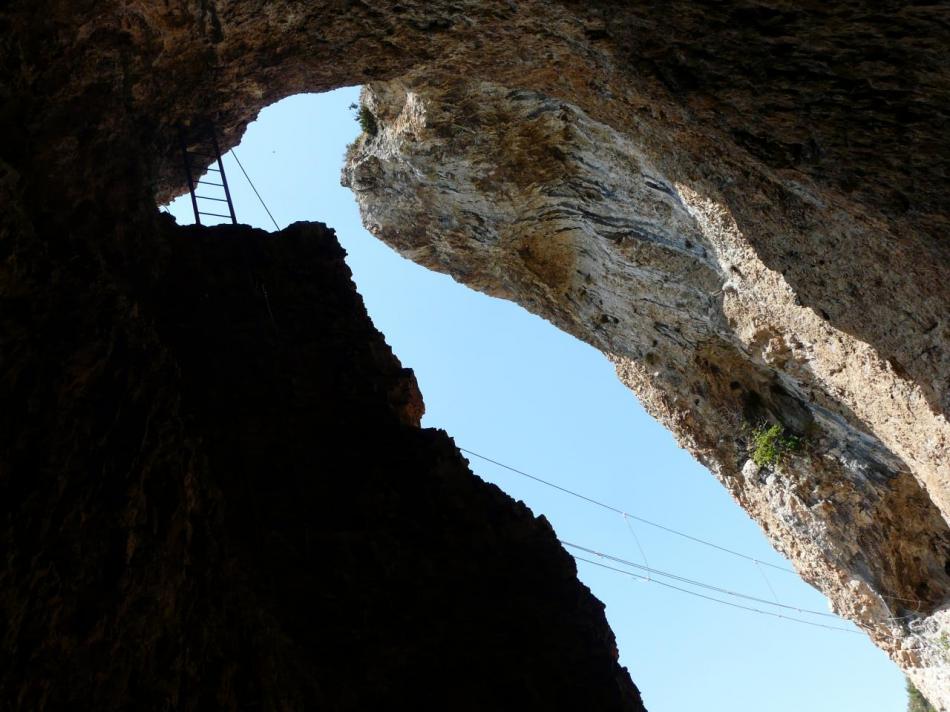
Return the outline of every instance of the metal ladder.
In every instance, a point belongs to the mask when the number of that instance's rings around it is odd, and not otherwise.
[[[191,127],[190,134],[181,126],[178,127],[179,141],[194,212],[196,225],[202,225],[201,216],[230,219],[233,224],[237,224],[235,213],[214,128],[210,122]],[[206,164],[208,159],[212,159],[211,164],[205,169],[212,174],[217,174],[220,182],[203,179],[209,176],[195,178],[196,170],[192,161],[193,157],[198,159],[200,167]],[[229,215],[201,210],[198,200],[227,204]],[[203,193],[217,192],[217,195],[197,194],[198,186],[204,186]]]

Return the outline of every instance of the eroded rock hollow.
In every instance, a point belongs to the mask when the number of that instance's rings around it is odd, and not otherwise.
[[[317,627],[286,637],[287,626],[247,614],[245,592],[256,591],[279,619],[285,599],[300,595],[283,557],[260,574],[261,554],[237,522],[255,516],[246,481],[222,480],[233,441],[249,449],[248,463],[267,466],[254,438],[271,439],[292,473],[317,455],[241,409],[254,401],[276,406],[283,380],[255,382],[208,363],[211,353],[251,367],[289,326],[276,317],[253,341],[235,330],[252,308],[249,294],[226,285],[242,273],[234,266],[207,280],[224,291],[204,294],[195,286],[233,258],[199,240],[187,249],[159,223],[154,204],[183,191],[177,128],[211,120],[230,147],[261,108],[289,94],[371,82],[363,100],[380,128],[353,146],[345,171],[371,230],[405,254],[478,289],[515,300],[604,351],[650,410],[723,482],[802,572],[882,647],[942,711],[950,707],[950,667],[944,643],[950,634],[950,474],[947,461],[950,378],[947,207],[950,24],[941,5],[845,2],[805,10],[781,0],[643,2],[268,2],[203,0],[71,2],[13,0],[0,10],[0,196],[2,446],[0,468],[7,559],[2,581],[5,695],[22,708],[53,707],[69,689],[132,705],[132,694],[173,703],[195,699],[236,706],[288,679],[286,705],[308,698],[306,664],[324,670],[326,658],[302,656]],[[590,646],[600,661],[575,684],[635,709],[633,687],[610,659],[610,636],[541,525],[527,525],[552,568],[517,567],[525,576],[562,576],[562,603],[578,627],[558,644]],[[288,532],[274,527],[299,484],[276,479],[267,547],[309,562],[303,512],[293,509]],[[445,440],[427,460],[419,431],[400,422],[401,471],[435,474],[457,456]],[[246,305],[214,328],[234,349],[219,353],[176,293]],[[774,425],[801,445],[778,459],[753,458],[755,427]],[[269,642],[255,661],[237,663],[227,654],[257,634]],[[473,486],[453,504],[460,513],[496,496]],[[381,700],[398,675],[371,677]],[[218,607],[223,583],[237,591],[233,606]],[[467,544],[486,548],[496,535],[479,530]],[[112,675],[90,676],[106,660],[119,660]],[[399,421],[375,385],[377,406]],[[88,669],[69,662],[92,649]],[[282,351],[291,373],[303,366]],[[526,683],[516,699],[534,699]]]

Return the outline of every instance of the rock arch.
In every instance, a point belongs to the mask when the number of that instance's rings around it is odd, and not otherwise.
[[[476,286],[514,298],[611,354],[621,376],[719,477],[841,611],[857,619],[935,702],[947,707],[948,664],[936,644],[947,631],[948,407],[950,372],[946,179],[950,154],[945,122],[950,81],[942,55],[950,37],[938,6],[895,5],[873,10],[856,1],[805,11],[767,0],[706,5],[682,0],[617,9],[612,2],[231,2],[173,0],[167,3],[11,3],[2,11],[3,171],[3,256],[8,403],[73,411],[57,398],[74,398],[77,422],[116,405],[91,353],[117,345],[90,337],[121,323],[122,348],[141,355],[127,381],[175,368],[153,326],[138,326],[141,291],[169,261],[153,205],[181,190],[174,139],[177,124],[212,118],[232,146],[260,108],[290,94],[370,81],[369,102],[384,129],[379,140],[361,145],[348,168],[369,222],[382,237],[436,268],[458,273],[460,240],[475,240],[465,266],[481,268]],[[756,398],[765,415],[813,438],[808,457],[762,473],[749,466],[737,419]],[[68,426],[48,413],[28,425],[7,415],[5,486],[21,497],[26,456]],[[463,199],[487,200],[499,183],[512,186],[510,211],[478,227],[460,220],[453,232],[425,226],[410,234],[403,225],[438,210],[458,216]],[[543,206],[564,230],[553,240],[542,226],[522,235],[502,234],[497,227],[516,214],[535,220]],[[456,200],[392,192],[462,177],[472,186]],[[398,168],[455,161],[457,175],[410,182]],[[40,382],[62,362],[72,378],[56,393]],[[637,311],[642,289],[668,300]],[[407,96],[426,117],[414,134]],[[492,171],[470,171],[488,154],[496,156]],[[621,188],[639,204],[611,206]],[[624,274],[653,270],[647,279],[623,282]],[[920,601],[913,612],[895,602]]]

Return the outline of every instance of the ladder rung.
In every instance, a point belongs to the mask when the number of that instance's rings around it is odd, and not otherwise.
[[[204,169],[207,171],[211,171],[216,172],[220,174],[222,172],[217,168],[215,168],[209,165]]]
[[[209,216],[213,216],[227,219],[231,219],[231,215],[224,215],[220,214],[203,212],[199,211],[199,214],[202,215]]]
[[[218,198],[207,196],[196,195],[196,198],[200,199],[213,200],[211,201],[223,202],[227,203],[229,201],[226,199],[222,198]]]
[[[195,182],[197,183],[207,185],[211,185],[219,187],[223,187],[223,184],[211,182],[200,180],[199,180]]]

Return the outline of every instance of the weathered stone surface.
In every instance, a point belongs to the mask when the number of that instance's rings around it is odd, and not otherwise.
[[[606,351],[652,411],[719,476],[803,571],[892,654],[931,699],[948,708],[947,664],[929,643],[947,627],[948,414],[950,391],[947,206],[950,23],[943,5],[846,1],[819,6],[773,0],[607,2],[470,0],[378,2],[60,0],[11,0],[0,9],[0,196],[3,384],[28,361],[3,414],[3,436],[27,449],[3,451],[2,477],[20,478],[44,432],[103,437],[104,461],[128,464],[110,438],[138,432],[142,412],[114,407],[121,384],[164,382],[174,365],[155,333],[133,321],[134,287],[155,278],[154,202],[181,191],[176,126],[212,119],[229,147],[263,106],[291,94],[377,80],[369,100],[384,130],[352,156],[351,176],[372,227],[407,253],[480,289],[513,298]],[[768,417],[805,436],[805,449],[779,466],[753,471],[741,421]],[[104,335],[116,333],[136,359],[112,378],[91,369]],[[153,432],[178,432],[171,397],[157,391],[143,401]],[[45,472],[77,499],[86,490],[60,474],[77,461],[61,454]],[[99,411],[117,414],[115,431],[98,432]],[[113,479],[87,496],[120,496]],[[195,450],[184,448],[171,468],[177,473]]]
[[[901,272],[885,253],[900,242],[892,222],[800,177],[782,177],[740,150],[723,160],[711,152],[696,169],[716,173],[720,182],[743,180],[751,194],[725,197],[719,187],[692,179],[668,159],[678,147],[652,139],[637,118],[620,130],[593,119],[576,105],[538,92],[486,82],[421,81],[372,84],[362,101],[381,121],[377,136],[362,136],[350,151],[343,179],[355,191],[367,228],[409,258],[487,293],[511,299],[604,351],[644,403],[730,490],[807,578],[831,597],[836,611],[856,621],[937,701],[950,689],[945,642],[950,627],[950,504],[945,349],[938,339],[950,301],[943,275],[946,264],[925,259],[926,234],[915,236],[918,253]],[[904,325],[910,304],[917,322],[929,324],[900,345],[893,334],[873,345],[836,326],[826,311],[805,305],[788,278],[765,264],[747,230],[790,259],[838,263],[811,276],[812,296],[837,313],[861,283],[863,318]],[[761,467],[751,461],[753,429],[762,422],[777,422],[802,439],[804,447],[780,462]],[[917,353],[932,354],[927,380],[917,384],[899,364],[912,361]],[[756,222],[741,228],[735,215],[753,209],[759,210]]]

